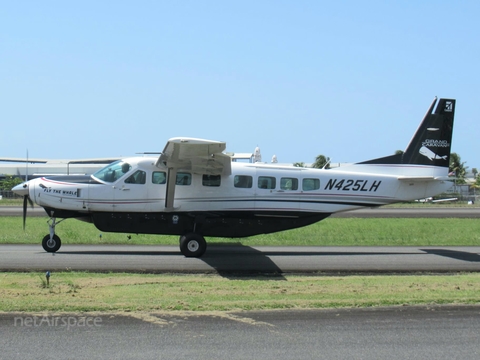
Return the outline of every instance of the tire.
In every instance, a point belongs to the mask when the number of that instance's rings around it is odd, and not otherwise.
[[[51,240],[50,237],[50,233],[43,238],[42,242],[42,246],[45,251],[48,252],[54,253],[54,252],[58,251],[61,246],[61,241],[59,237],[55,234]]]
[[[207,246],[205,239],[201,235],[193,233],[189,233],[180,237],[180,250],[185,257],[195,257],[199,258],[205,253]]]

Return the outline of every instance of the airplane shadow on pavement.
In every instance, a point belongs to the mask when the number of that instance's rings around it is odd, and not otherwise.
[[[261,280],[287,280],[282,274],[282,269],[269,258],[267,254],[252,247],[243,245],[240,243],[228,243],[228,245],[216,243],[208,246],[206,253],[200,259],[217,271],[219,275],[228,278],[234,278],[240,276],[244,277],[246,276],[269,275],[266,277],[262,277]]]
[[[432,254],[446,257],[464,261],[471,262],[480,262],[480,254],[462,251],[453,250],[445,249],[420,249],[428,254]]]
[[[286,280],[282,273],[282,269],[277,266],[268,256],[268,254],[254,248],[237,243],[219,244],[209,244],[206,253],[200,258],[191,260],[200,260],[204,262],[212,268],[220,275],[227,278],[235,278],[239,277],[265,275],[261,277],[261,280]],[[126,250],[82,250],[78,251],[59,251],[55,256],[68,255],[99,255],[103,256],[107,255],[118,256],[184,256],[178,251],[140,251],[134,250],[130,251]],[[149,272],[155,272],[154,269]]]

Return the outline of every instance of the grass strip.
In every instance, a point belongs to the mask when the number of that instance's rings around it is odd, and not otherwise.
[[[298,309],[416,305],[461,304],[480,304],[480,273],[466,273],[447,275],[411,275],[331,276],[307,276],[289,275],[274,277],[232,277],[226,278],[219,275],[182,275],[120,274],[87,273],[82,272],[61,272],[52,274],[48,286],[43,273],[0,273],[0,311],[11,312],[39,312],[146,311],[223,311],[285,309]]]
[[[235,243],[239,242],[247,246],[287,246],[291,245],[302,246],[334,246],[339,245],[350,246],[477,246],[480,242],[480,222],[476,219],[443,218],[441,219],[423,218],[329,218],[323,221],[306,227],[270,234],[265,234],[239,239],[207,238],[208,243]],[[63,244],[99,244],[178,245],[178,236],[153,235],[114,233],[102,233],[91,224],[72,219],[68,219],[56,227],[56,232],[60,237]],[[0,217],[0,244],[39,244],[44,236],[48,233],[47,218],[28,218],[26,226],[26,231],[22,231],[22,217]],[[132,236],[130,241],[128,235]]]

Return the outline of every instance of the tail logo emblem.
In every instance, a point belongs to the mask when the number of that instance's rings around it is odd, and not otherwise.
[[[446,140],[445,140],[426,139],[423,143],[422,141],[422,146],[419,151],[420,154],[426,157],[430,160],[433,161],[437,159],[449,160],[447,155],[443,156],[439,155],[430,149],[431,148],[445,148],[450,147],[450,143]]]
[[[453,110],[453,102],[451,101],[447,101],[446,100],[445,105],[444,111],[447,112],[452,112]]]
[[[440,159],[447,160],[447,155],[442,156],[438,155],[426,147],[424,146],[423,145],[419,151],[420,154],[428,158],[428,159],[434,161],[432,160]]]

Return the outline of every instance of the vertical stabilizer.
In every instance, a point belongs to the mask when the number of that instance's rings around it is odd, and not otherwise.
[[[404,164],[427,165],[445,167],[449,166],[455,107],[455,99],[440,99],[436,107],[437,98],[435,98],[423,120],[403,154],[398,154],[394,155],[362,162],[359,164]]]

